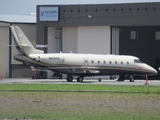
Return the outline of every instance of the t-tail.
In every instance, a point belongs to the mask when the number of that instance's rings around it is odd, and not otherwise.
[[[33,45],[32,45],[28,39],[22,31],[18,26],[11,26],[11,30],[14,37],[15,44],[17,49],[20,53],[29,56],[27,55],[34,54],[43,54],[43,51],[41,50],[35,49]]]

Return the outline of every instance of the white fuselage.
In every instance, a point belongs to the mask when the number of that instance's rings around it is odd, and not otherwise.
[[[135,74],[139,72],[140,74],[144,73],[152,74],[156,74],[157,72],[157,71],[148,65],[139,61],[139,58],[131,56],[119,55],[105,55],[87,54],[77,54],[69,53],[71,54],[65,53],[56,53],[54,54],[30,54],[29,57],[41,63],[48,64],[51,66],[56,67],[56,66],[71,67],[73,68],[80,67],[84,69],[88,69],[97,71],[101,72],[100,69],[106,70],[111,69],[109,70],[113,69],[117,71],[119,73],[124,70],[125,71],[134,71],[135,73]],[[116,75],[116,72],[115,73]]]

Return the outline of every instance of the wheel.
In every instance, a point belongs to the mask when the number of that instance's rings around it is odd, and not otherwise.
[[[72,82],[73,81],[73,77],[72,76],[68,76],[67,79],[68,82]]]
[[[131,77],[130,82],[134,82],[134,79],[132,78]]]
[[[129,80],[130,78],[130,82],[134,82],[134,80],[133,76],[130,76]]]
[[[83,82],[83,77],[78,77],[77,80],[77,82]]]
[[[98,81],[101,82],[101,78],[99,78]]]

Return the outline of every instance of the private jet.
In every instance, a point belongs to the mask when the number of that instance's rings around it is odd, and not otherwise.
[[[130,82],[134,82],[134,80],[133,76],[138,76],[153,75],[158,74],[156,70],[150,66],[140,61],[140,59],[136,57],[128,55],[110,55],[92,54],[88,54],[68,53],[45,53],[41,50],[35,49],[28,39],[22,31],[18,26],[11,26],[12,35],[13,35],[15,43],[15,45],[20,54],[14,56],[14,59],[24,63],[24,64],[40,68],[44,70],[50,70],[54,72],[56,74],[66,74],[68,78],[66,78],[68,82],[72,82],[74,76],[77,77],[77,81],[79,82],[83,82],[84,77],[93,76],[115,75],[119,75],[118,81],[123,81],[127,78],[129,78]]]

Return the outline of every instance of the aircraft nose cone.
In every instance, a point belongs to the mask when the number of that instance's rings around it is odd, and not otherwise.
[[[153,69],[155,68],[150,67],[150,71],[151,75],[156,75],[158,73],[157,70]]]
[[[158,73],[157,70],[150,66],[146,64],[144,65],[146,72],[146,74],[151,75],[156,75]]]
[[[157,75],[156,74],[158,73],[157,70],[153,69],[153,74]]]

